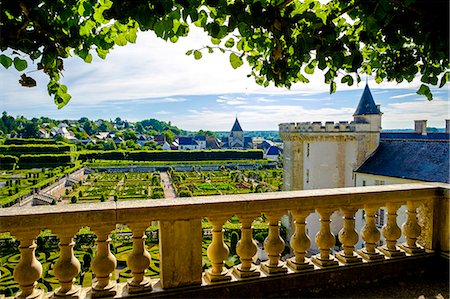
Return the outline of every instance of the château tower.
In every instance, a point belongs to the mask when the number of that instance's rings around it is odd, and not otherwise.
[[[355,185],[353,171],[365,161],[378,147],[380,134],[382,113],[374,101],[368,85],[366,85],[354,115],[353,122],[341,121],[336,123],[328,121],[324,124],[320,122],[284,123],[279,125],[280,136],[284,142],[284,190],[296,190],[326,188],[351,187]]]

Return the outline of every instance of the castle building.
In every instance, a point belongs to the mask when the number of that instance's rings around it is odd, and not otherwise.
[[[235,149],[240,150],[249,149],[253,148],[252,139],[251,137],[246,137],[244,136],[244,132],[237,118],[237,116],[231,130],[229,137],[226,137],[222,138],[221,143],[221,148],[224,149]]]
[[[427,133],[426,126],[426,121],[415,121],[415,132],[409,133],[387,133],[381,132],[382,115],[379,105],[376,105],[368,86],[366,85],[351,122],[324,122],[283,123],[279,125],[280,136],[284,142],[284,190],[300,190],[407,183],[429,181],[450,183],[449,168],[450,122],[446,120],[446,133]],[[331,231],[335,236],[342,227],[342,214],[336,211],[332,216]],[[313,224],[309,226],[310,235],[314,236],[319,230],[318,223],[318,213],[309,215],[307,222]],[[362,227],[363,215],[361,210],[355,214],[356,227]],[[378,227],[384,226],[384,210],[380,208],[377,220]],[[401,209],[398,217],[404,217]],[[312,248],[316,244],[312,238]],[[363,244],[361,239],[356,246]]]
[[[367,159],[376,149],[379,142],[381,126],[381,116],[380,107],[376,105],[367,84],[354,114],[354,121],[350,122],[343,121],[336,123],[328,121],[324,124],[320,122],[287,123],[279,125],[280,136],[284,143],[284,190],[301,190],[325,188],[335,188],[356,186],[353,171]]]

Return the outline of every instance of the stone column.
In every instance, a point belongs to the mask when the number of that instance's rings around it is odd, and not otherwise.
[[[279,221],[284,212],[268,212],[264,215],[269,219],[269,233],[267,237],[264,242],[264,249],[267,253],[270,260],[261,264],[261,268],[265,273],[270,274],[286,273],[287,269],[283,262],[280,261],[280,254],[284,251],[285,243],[280,236]]]
[[[365,220],[366,222],[364,226],[361,231],[362,238],[365,242],[365,248],[358,250],[358,254],[365,260],[369,262],[378,260],[382,260],[385,258],[376,250],[377,243],[380,239],[380,233],[375,224],[375,214],[379,207],[377,206],[367,206],[367,204],[364,208],[365,212]]]
[[[80,263],[76,257],[75,257],[73,249],[74,245],[73,237],[80,228],[76,226],[60,226],[52,230],[60,237],[60,256],[54,267],[54,273],[61,286],[55,290],[55,297],[66,297],[79,298],[81,287],[73,284],[75,279],[81,268]]]
[[[42,266],[35,256],[36,245],[34,240],[40,231],[36,230],[30,229],[28,230],[19,230],[10,232],[20,241],[19,249],[20,253],[20,260],[13,272],[14,280],[19,284],[21,291],[16,296],[16,298],[27,298],[25,299],[43,298],[43,291],[35,288],[37,284],[37,280],[42,276]]]
[[[396,245],[398,240],[401,236],[401,231],[397,223],[397,211],[401,205],[397,203],[386,203],[387,215],[387,221],[382,229],[383,235],[386,240],[386,245],[379,248],[380,251],[386,256],[392,258],[401,257],[405,256],[405,253],[399,250]]]
[[[149,278],[144,276],[144,275],[150,264],[151,258],[149,253],[145,247],[145,240],[146,238],[145,231],[148,226],[148,223],[129,223],[128,226],[132,229],[133,235],[133,248],[132,252],[128,255],[127,260],[127,265],[131,272],[134,277],[127,282],[127,290],[129,294],[148,292],[152,291],[152,287]]]
[[[191,219],[171,221],[159,221],[159,236],[160,258],[160,280],[163,288],[171,288],[184,286],[201,285],[203,272],[202,265],[202,233],[201,218],[197,219]],[[179,254],[181,249],[184,254]]]
[[[419,226],[416,213],[417,203],[413,201],[407,201],[407,217],[405,222],[402,226],[402,230],[406,237],[406,243],[399,245],[399,247],[409,254],[413,255],[417,254],[424,253],[424,249],[417,246],[416,242],[421,233],[421,227]]]
[[[241,232],[241,238],[237,244],[236,251],[241,260],[241,264],[233,268],[233,272],[235,275],[241,278],[253,277],[260,276],[260,273],[252,263],[252,258],[257,252],[257,247],[256,243],[252,238],[252,228],[251,226],[255,216],[249,215],[244,215],[242,216],[238,215],[242,225]]]
[[[223,225],[228,219],[228,217],[214,217],[209,219],[213,227],[213,233],[212,240],[211,244],[207,247],[207,256],[211,261],[212,265],[212,269],[207,270],[205,274],[206,279],[211,282],[215,282],[231,280],[231,276],[228,274],[228,270],[223,266],[223,262],[228,256],[229,250],[223,240]]]
[[[358,241],[358,235],[355,229],[355,218],[354,216],[357,210],[358,209],[345,208],[341,209],[341,210],[344,215],[343,220],[344,218],[344,227],[340,230],[339,235],[339,241],[343,244],[344,250],[336,254],[336,258],[340,261],[345,264],[352,264],[361,262],[361,258],[357,257],[354,253],[354,246]]]
[[[113,225],[109,226],[107,225],[92,229],[97,234],[97,251],[92,263],[92,269],[96,277],[95,283],[93,281],[92,293],[92,297],[96,298],[103,297],[112,297],[116,295],[116,281],[110,280],[112,272],[116,269],[117,263],[116,259],[111,253],[109,245],[111,240],[109,237],[110,232],[116,227]]]
[[[292,236],[290,240],[290,245],[294,251],[295,257],[288,260],[287,265],[292,269],[298,271],[312,269],[315,267],[310,263],[308,258],[306,258],[306,252],[310,247],[311,243],[309,238],[306,232],[306,218],[309,214],[313,212],[312,210],[292,210],[291,212],[295,220],[295,232]]]
[[[316,243],[319,247],[320,253],[312,258],[312,262],[318,266],[324,268],[338,265],[338,262],[330,255],[331,249],[335,244],[336,240],[334,235],[330,232],[330,224],[331,222],[330,217],[334,210],[330,209],[319,208],[315,210],[320,214],[320,230],[317,234],[315,238]]]

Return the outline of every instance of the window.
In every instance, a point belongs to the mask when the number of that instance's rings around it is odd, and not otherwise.
[[[364,179],[362,182],[362,186],[366,186],[366,181]]]
[[[309,169],[307,169],[306,172],[306,183],[309,183]]]
[[[310,145],[311,144],[307,143],[307,157],[311,156],[310,155]]]
[[[385,211],[384,209],[380,209],[376,211],[375,216],[375,224],[377,228],[382,228],[384,226],[385,220]]]
[[[385,185],[385,181],[383,180],[375,180],[375,185]]]

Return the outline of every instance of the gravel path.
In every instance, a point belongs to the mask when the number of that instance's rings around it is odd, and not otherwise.
[[[160,175],[164,191],[165,198],[176,198],[177,196],[170,177],[167,172],[161,172]]]

